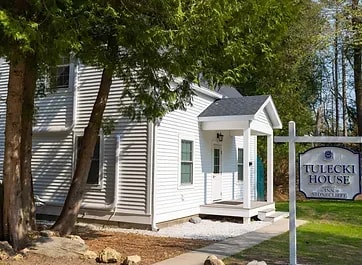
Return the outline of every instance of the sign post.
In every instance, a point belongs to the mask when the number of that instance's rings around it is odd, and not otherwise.
[[[289,186],[289,232],[290,230],[289,237],[290,263],[290,265],[297,265],[297,252],[296,231],[296,172],[295,167],[296,169],[295,156],[295,143],[294,139],[296,135],[295,125],[294,121],[288,123],[289,129]]]
[[[339,199],[352,200],[357,194],[361,193],[361,180],[360,176],[359,155],[352,152],[346,149],[337,147],[327,147],[317,154],[311,149],[301,155],[300,172],[300,190],[309,198]],[[296,221],[296,158],[295,143],[362,143],[362,137],[341,137],[308,136],[296,137],[296,128],[294,120],[288,123],[289,136],[278,136],[274,138],[274,142],[279,143],[289,143],[289,241],[289,255],[290,265],[297,265]],[[307,152],[311,152],[304,157],[303,157]]]

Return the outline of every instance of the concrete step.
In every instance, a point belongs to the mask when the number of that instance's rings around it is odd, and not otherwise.
[[[270,209],[266,209],[258,212],[257,218],[262,221],[268,216],[269,216],[275,213],[275,208],[268,208]]]
[[[285,218],[289,217],[289,212],[287,212],[273,211],[275,212],[271,214],[266,216],[266,218],[262,221],[269,222],[275,222],[283,218]]]

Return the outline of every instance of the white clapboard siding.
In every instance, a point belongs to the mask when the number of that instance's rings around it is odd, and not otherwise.
[[[72,137],[72,133],[53,133],[34,134],[33,141],[32,168],[34,183],[34,192],[43,200],[47,202],[62,202],[67,194],[71,177],[72,169],[72,158],[73,154]],[[40,99],[36,99],[38,119],[38,125],[42,125],[43,130],[54,126],[59,127],[64,127],[68,118],[71,118],[72,112],[71,106],[72,102],[72,94],[71,89],[67,90],[63,89]],[[8,65],[4,63],[0,65],[0,114],[0,167],[2,168],[4,153],[4,137],[6,105],[5,98],[6,100],[8,77]],[[47,114],[49,111],[49,117]]]
[[[0,65],[0,171],[0,175],[2,179],[2,172],[4,156],[4,148],[5,136],[4,134],[5,130],[6,108],[7,86],[8,84],[9,66],[6,62],[3,61]]]
[[[238,180],[238,175],[236,174],[236,176],[234,182],[235,186],[234,197],[233,199],[237,200],[241,200],[244,198],[242,197],[243,191],[243,182]],[[241,148],[242,149],[244,148],[243,137],[239,136],[236,136],[235,139],[235,152],[236,162],[235,167],[236,173],[237,173],[237,149]]]
[[[270,127],[270,124],[272,124],[271,120],[269,118],[267,113],[266,112],[266,108],[265,108],[257,114],[255,118],[255,120],[261,122],[264,126],[269,127]]]
[[[118,186],[119,199],[117,205],[117,213],[124,213],[145,214],[147,210],[147,189],[148,185],[147,178],[147,133],[148,128],[146,122],[141,122],[131,121],[123,117],[120,112],[120,100],[124,85],[120,80],[114,79],[104,115],[104,118],[113,120],[115,127],[111,134],[104,136],[103,161],[103,173],[102,188],[89,188],[85,196],[85,201],[102,204],[106,201],[111,201],[114,194],[115,165],[116,139],[116,135],[121,135],[119,172],[120,176]],[[101,78],[101,71],[91,67],[80,65],[78,72],[77,103],[77,120],[75,130],[76,135],[83,135],[84,128],[88,123],[91,112],[98,90]]]
[[[186,111],[178,110],[168,114],[162,119],[161,123],[156,129],[156,153],[155,157],[156,161],[155,176],[155,203],[156,207],[155,212],[156,222],[161,222],[198,213],[200,204],[204,204],[205,196],[204,190],[205,180],[204,173],[210,172],[211,168],[210,164],[202,165],[201,160],[206,158],[201,156],[210,156],[206,153],[210,151],[209,141],[204,139],[199,135],[203,135],[207,138],[210,133],[199,131],[198,116],[214,99],[201,94],[199,96],[195,96],[193,102],[193,106],[188,107]],[[180,152],[180,139],[193,140],[194,144],[193,179],[193,184],[190,186],[181,186],[179,176]]]
[[[222,164],[221,168],[222,174],[222,200],[230,200],[234,199],[235,195],[235,190],[234,186],[237,181],[237,155],[235,145],[235,137],[229,135],[228,131],[220,131],[224,136],[222,144]],[[216,134],[216,132],[213,133]]]
[[[256,149],[257,137],[255,136],[251,136],[250,141],[250,161],[252,164],[250,167],[251,189],[251,198],[252,200],[256,199],[256,163],[257,147]],[[235,165],[236,169],[235,184],[235,188],[234,199],[238,200],[242,200],[243,198],[243,181],[238,181],[237,176],[237,161]],[[237,149],[239,148],[243,148],[243,137],[239,136],[235,137],[235,151],[236,153],[235,156],[237,160]]]
[[[40,127],[46,129],[52,127],[64,127],[71,123],[72,120],[73,92],[72,88],[58,88],[57,90],[51,93],[50,92],[44,97],[38,98],[35,100],[36,112],[35,116],[36,122],[35,127]]]
[[[34,181],[34,192],[43,200],[47,202],[63,202],[67,194],[71,180],[72,171],[73,148],[72,143],[73,139],[72,134],[42,134],[33,137],[33,148],[32,169]]]

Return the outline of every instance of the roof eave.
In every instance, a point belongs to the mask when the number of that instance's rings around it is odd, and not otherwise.
[[[247,120],[252,120],[256,117],[253,115],[228,115],[226,116],[214,116],[198,117],[198,119],[200,122],[205,121],[231,121],[236,120],[234,121]]]

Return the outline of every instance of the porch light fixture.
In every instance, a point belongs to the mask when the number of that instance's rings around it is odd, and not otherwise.
[[[224,135],[221,133],[217,133],[217,138],[219,142],[222,142],[223,140]]]

